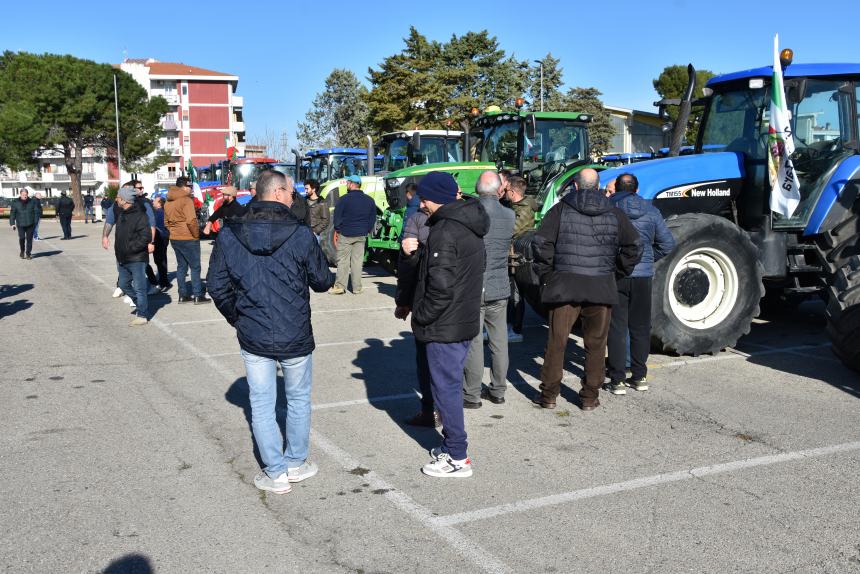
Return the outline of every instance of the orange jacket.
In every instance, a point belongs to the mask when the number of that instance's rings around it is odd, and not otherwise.
[[[171,186],[168,191],[167,198],[164,209],[165,224],[169,232],[170,240],[199,240],[200,230],[192,196],[181,188]]]

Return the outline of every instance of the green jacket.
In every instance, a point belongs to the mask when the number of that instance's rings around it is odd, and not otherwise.
[[[35,225],[37,218],[41,216],[41,208],[38,201],[33,198],[29,198],[25,203],[20,199],[13,200],[10,212],[10,225],[25,227]]]
[[[527,232],[534,229],[535,225],[535,214],[540,208],[533,197],[527,196],[518,202],[511,205],[516,217],[513,234],[514,239]]]

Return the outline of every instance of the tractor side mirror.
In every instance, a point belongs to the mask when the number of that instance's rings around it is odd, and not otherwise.
[[[411,140],[411,144],[413,153],[419,152],[421,148],[421,136],[419,132],[415,131],[412,136]]]

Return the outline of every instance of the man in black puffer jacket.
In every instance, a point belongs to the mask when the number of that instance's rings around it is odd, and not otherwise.
[[[123,187],[118,192],[116,204],[119,209],[116,218],[115,253],[119,275],[118,285],[126,295],[136,302],[136,317],[131,321],[130,326],[146,325],[148,321],[148,283],[145,270],[148,264],[149,256],[154,250],[148,216],[142,203],[136,200],[136,190],[132,187]]]
[[[257,201],[249,203],[243,218],[229,220],[219,234],[210,259],[207,278],[208,290],[218,309],[236,330],[246,368],[252,416],[252,431],[265,467],[253,480],[257,488],[281,494],[291,491],[290,484],[309,478],[317,473],[316,465],[307,460],[309,443],[312,375],[311,356],[315,346],[312,333],[309,288],[323,293],[334,283],[324,255],[309,227],[300,223],[290,208],[293,198],[293,183],[280,172],[272,170],[263,173],[257,181]],[[287,401],[286,430],[286,449],[276,418],[276,366],[279,362],[284,375]]]
[[[433,398],[443,423],[443,443],[431,451],[432,461],[421,469],[427,475],[437,477],[469,477],[473,472],[467,454],[467,437],[464,424],[462,383],[465,361],[471,341],[479,332],[481,301],[485,256],[483,237],[489,230],[490,222],[485,210],[475,198],[468,198],[458,201],[459,189],[453,177],[448,173],[430,172],[417,184],[421,205],[430,215],[427,224],[430,230],[426,245],[420,254],[415,272],[399,279],[395,316],[404,320],[412,311],[412,328],[419,348],[419,356],[426,356],[426,369],[430,376]],[[408,256],[417,250],[418,238],[403,240],[403,250]]]
[[[641,256],[639,235],[625,214],[617,208],[598,190],[599,180],[596,170],[584,169],[575,177],[576,190],[567,194],[546,214],[534,239],[534,270],[541,279],[541,301],[549,307],[549,332],[541,375],[540,393],[533,401],[545,408],[554,408],[560,389],[566,345],[573,326],[581,316],[585,353],[585,375],[579,395],[582,410],[592,410],[599,405],[598,394],[604,379],[604,365],[612,305],[617,301],[616,276],[629,276]]]
[[[66,191],[62,191],[56,207],[56,215],[60,222],[63,233],[61,240],[71,240],[71,223],[75,207],[74,201],[68,196]]]

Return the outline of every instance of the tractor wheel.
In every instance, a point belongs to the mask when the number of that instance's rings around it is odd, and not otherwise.
[[[827,330],[831,340],[835,354],[850,368],[860,371],[860,256],[855,255],[837,272],[829,289],[829,297],[827,309],[827,315],[828,323]]]
[[[764,294],[763,269],[758,260],[758,250],[745,232],[727,219],[709,214],[688,214],[670,218],[666,222],[676,241],[677,247],[655,265],[652,295],[652,337],[661,350],[692,355],[717,352],[736,343],[741,336],[749,332],[752,320],[759,312],[759,301]]]
[[[320,245],[325,255],[330,267],[337,267],[337,234],[331,221],[320,237]]]

